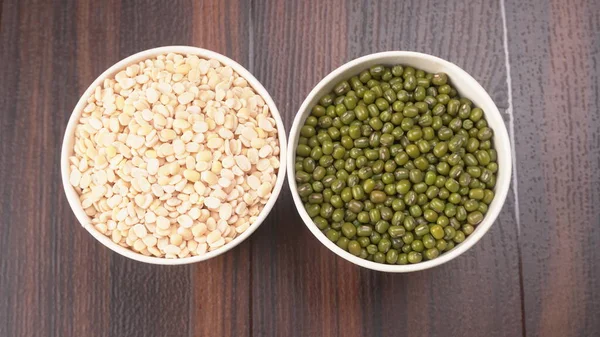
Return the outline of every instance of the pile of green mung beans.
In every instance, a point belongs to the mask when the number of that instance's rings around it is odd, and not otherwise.
[[[298,192],[310,217],[327,238],[353,255],[380,263],[400,265],[434,259],[463,242],[483,219],[494,196],[493,189],[496,183],[497,155],[492,142],[493,132],[486,122],[483,111],[468,99],[460,97],[445,73],[433,74],[407,66],[397,65],[390,67],[376,65],[347,80],[341,81],[314,106],[301,129],[296,151],[295,174]]]

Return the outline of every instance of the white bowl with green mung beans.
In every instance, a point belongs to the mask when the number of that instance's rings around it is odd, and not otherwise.
[[[328,248],[341,257],[359,266],[383,272],[410,272],[431,268],[452,260],[471,248],[490,228],[499,214],[509,189],[512,163],[510,142],[502,116],[488,93],[474,78],[455,64],[428,54],[403,51],[391,51],[368,55],[349,62],[336,69],[319,82],[303,102],[294,120],[289,137],[287,159],[290,186],[295,204],[301,217],[311,232]]]

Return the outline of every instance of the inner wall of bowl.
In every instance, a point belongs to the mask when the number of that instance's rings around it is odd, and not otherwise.
[[[93,237],[112,250],[127,257],[138,261],[155,264],[183,264],[202,261],[224,253],[236,246],[253,233],[264,220],[274,205],[280,192],[285,178],[287,158],[287,138],[283,122],[274,102],[266,90],[254,76],[241,65],[225,56],[211,51],[195,47],[183,46],[168,46],[142,51],[132,55],[116,63],[96,78],[80,98],[70,117],[64,136],[61,154],[61,165],[63,185],[70,205],[78,220],[82,225]],[[73,149],[75,140],[74,133],[84,107],[89,96],[93,94],[95,88],[103,83],[104,79],[112,77],[128,66],[159,55],[169,53],[192,54],[207,59],[217,59],[223,64],[232,67],[238,74],[246,79],[251,87],[263,98],[270,109],[271,113],[277,124],[280,150],[280,166],[278,170],[276,184],[273,189],[271,198],[260,213],[258,218],[248,229],[233,240],[219,249],[209,252],[203,255],[184,258],[169,259],[143,255],[115,243],[109,238],[95,229],[90,218],[83,209],[79,200],[79,196],[73,187],[69,184],[70,164],[68,158],[73,155]]]
[[[299,129],[310,114],[313,106],[317,104],[321,96],[332,91],[336,84],[342,80],[346,80],[375,65],[382,64],[388,66],[399,64],[411,66],[431,73],[444,72],[448,74],[450,82],[457,90],[461,96],[471,99],[475,105],[483,109],[485,117],[489,125],[494,131],[493,144],[498,153],[498,166],[497,181],[494,190],[495,196],[484,219],[467,239],[452,251],[443,254],[435,260],[425,261],[414,265],[398,266],[386,265],[360,259],[343,250],[333,243],[327,247],[339,255],[350,261],[377,270],[392,271],[412,271],[426,269],[445,262],[459,255],[471,247],[489,228],[497,216],[505,199],[509,184],[511,167],[510,152],[510,146],[504,122],[494,103],[487,93],[477,82],[456,65],[428,55],[416,53],[410,53],[400,56],[392,52],[387,55],[383,55],[369,59],[358,59],[347,63],[348,68],[339,74],[327,79],[327,83],[319,83],[317,93],[303,107],[297,128],[289,134],[295,138],[289,140],[292,158],[287,164],[293,164],[299,136]],[[301,214],[306,221],[307,217],[313,227],[313,233],[322,239],[328,241],[324,234],[318,230],[304,209],[300,209]],[[294,165],[290,169],[290,185],[295,198],[297,197]]]

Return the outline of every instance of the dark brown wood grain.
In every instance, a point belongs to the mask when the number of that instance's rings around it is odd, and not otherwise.
[[[252,239],[253,258],[252,269],[253,286],[253,335],[318,336],[389,336],[393,335],[424,336],[454,335],[459,336],[518,336],[522,331],[517,236],[513,199],[511,194],[498,221],[481,242],[460,258],[436,269],[409,275],[394,275],[363,270],[339,258],[322,246],[305,227],[294,208],[289,191],[284,189],[276,208]],[[471,73],[489,91],[500,108],[508,107],[501,8],[484,2],[440,5],[433,1],[407,3],[391,1],[379,2],[375,5],[365,2],[275,1],[259,2],[255,4],[266,9],[254,13],[253,21],[256,26],[254,72],[273,96],[288,128],[305,96],[319,80],[340,65],[356,57],[379,51],[394,50],[412,50],[426,52],[451,60]],[[440,26],[453,34],[441,34]],[[439,23],[434,27],[424,24],[432,21]],[[468,14],[472,19],[467,22],[461,19]]]
[[[63,193],[60,181],[59,151],[64,127],[74,103],[69,99],[57,99],[57,97],[71,97],[74,101],[79,90],[76,62],[75,2],[64,2],[64,7],[55,7],[47,2],[3,2],[2,37],[2,80],[1,151],[2,201],[0,227],[2,241],[0,245],[2,270],[0,278],[2,296],[0,332],[2,336],[70,335],[106,331],[110,298],[109,277],[109,254],[84,232],[74,220]],[[56,78],[66,79],[57,85]]]
[[[165,336],[185,336],[189,334],[189,311],[193,304],[191,270],[189,266],[160,266],[144,265],[115,254],[111,254],[111,276],[110,336],[146,336],[150,335]],[[167,45],[188,44],[192,35],[191,25],[180,23],[192,21],[191,2],[179,1],[176,6],[164,1],[122,1],[118,4],[119,10],[119,19],[115,21],[117,32],[117,44],[119,59],[145,49]],[[106,67],[115,62],[109,61]]]
[[[41,0],[0,0],[0,336],[503,336],[600,336],[600,211],[600,133],[600,33],[600,7],[593,1],[448,1],[398,1],[174,0],[45,1]],[[501,110],[515,143],[517,176],[499,218],[483,240],[458,259],[431,270],[402,275],[373,272],[350,264],[323,247],[304,226],[294,206],[286,183],[275,208],[252,237],[228,253],[205,262],[184,266],[155,266],[131,261],[102,247],[77,223],[64,195],[60,178],[60,148],[67,121],[80,95],[99,74],[120,59],[144,49],[175,44],[199,46],[225,54],[250,70],[272,94],[288,132],[300,103],[317,82],[335,68],[356,57],[384,50],[417,50],[448,59],[472,74],[487,90]],[[503,4],[507,23],[503,27]]]
[[[62,1],[59,5],[42,1],[14,1],[2,3],[2,62],[11,66],[1,68],[2,76],[1,154],[3,158],[0,167],[1,177],[10,177],[11,183],[2,185],[0,203],[1,276],[0,336],[180,336],[217,334],[243,336],[249,332],[249,247],[243,245],[231,254],[191,266],[164,267],[141,264],[112,253],[93,240],[79,225],[68,206],[60,181],[59,151],[66,122],[79,96],[100,73],[120,59],[141,50],[164,45],[194,45],[222,52],[248,66],[247,25],[238,14],[245,12],[238,7],[229,8],[219,1],[196,3],[192,2],[122,1],[108,2],[84,1]],[[219,26],[204,18],[208,13],[232,13]],[[221,38],[221,31],[228,31],[226,40]]]
[[[192,298],[189,318],[190,336],[250,336],[251,318],[250,314],[251,292],[251,279],[250,274],[251,254],[249,242],[244,242],[233,250],[214,259],[190,266],[192,286],[191,293]],[[191,45],[213,50],[228,56],[248,69],[250,62],[249,54],[250,32],[249,9],[243,1],[229,0],[225,1],[195,1],[190,9],[192,17],[191,34]]]
[[[598,248],[600,241],[600,118],[600,106],[600,7],[597,2],[577,1],[571,2],[553,1],[528,4],[517,1],[507,1],[507,12],[510,58],[513,82],[513,96],[519,195],[525,319],[527,336],[600,336],[600,255]]]
[[[335,271],[336,258],[310,234],[297,214],[289,189],[286,185],[282,191],[277,204],[265,222],[252,238],[252,274],[253,292],[252,315],[253,319],[252,332],[253,336],[326,336],[342,334],[345,324],[359,332],[365,325],[358,322],[362,314],[359,301],[352,301],[340,308],[335,301],[340,278]],[[324,74],[345,62],[346,36],[345,7],[342,1],[321,2],[301,1],[266,1],[256,3],[256,7],[263,9],[252,12],[256,32],[254,40],[255,48],[253,72],[270,93],[277,105],[288,131],[302,99]],[[356,317],[347,323],[339,322],[340,316],[334,314],[339,308],[344,310],[349,317]],[[348,274],[344,281],[359,286],[358,275]]]

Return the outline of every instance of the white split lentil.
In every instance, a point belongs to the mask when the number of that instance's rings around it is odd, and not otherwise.
[[[231,68],[213,60],[200,59],[196,56],[169,53],[131,65],[100,85],[88,99],[75,132],[74,154],[71,158],[69,181],[79,194],[81,203],[96,229],[117,244],[148,256],[175,258],[201,255],[221,247],[243,232],[253,223],[271,195],[279,165],[279,148],[276,124],[264,100]]]

